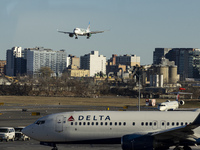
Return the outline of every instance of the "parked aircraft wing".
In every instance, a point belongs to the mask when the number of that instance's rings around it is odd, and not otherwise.
[[[185,141],[196,142],[195,138],[196,139],[197,138],[194,134],[193,128],[194,129],[200,126],[200,113],[193,122],[187,125],[185,125],[181,126],[166,130],[159,131],[152,134],[151,135],[155,137],[155,139],[171,140],[175,142],[178,141]]]
[[[194,93],[182,92],[171,92],[168,94],[192,94]]]

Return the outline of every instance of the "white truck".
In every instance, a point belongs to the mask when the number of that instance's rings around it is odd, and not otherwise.
[[[10,140],[14,141],[15,139],[15,129],[12,127],[0,127],[0,141],[6,140],[4,141],[8,142]]]

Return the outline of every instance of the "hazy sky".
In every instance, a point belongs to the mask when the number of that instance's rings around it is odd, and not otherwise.
[[[0,0],[0,59],[6,60],[6,50],[16,46],[21,46],[22,48],[43,47],[55,50],[65,49],[68,54],[79,56],[90,53],[93,50],[97,50],[108,59],[113,54],[121,55],[126,54],[134,54],[141,57],[141,64],[151,64],[153,61],[153,52],[156,47],[175,48],[181,47],[192,48],[200,48],[200,0]],[[74,39],[65,34],[58,33],[57,29],[65,31],[72,31],[75,27],[86,28],[90,20],[91,30],[105,30],[110,29],[110,31],[94,35],[93,34],[89,40],[85,37],[81,37],[77,40]]]

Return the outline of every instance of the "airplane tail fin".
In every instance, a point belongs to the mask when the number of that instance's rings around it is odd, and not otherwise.
[[[177,94],[176,99],[176,101],[179,101],[180,97],[178,92]]]
[[[87,31],[90,31],[90,21],[87,28]]]

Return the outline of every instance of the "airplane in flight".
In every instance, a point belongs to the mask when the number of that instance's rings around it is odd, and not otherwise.
[[[179,90],[178,92],[173,92],[173,94],[177,94],[176,99],[177,100],[173,101],[168,100],[165,102],[160,103],[158,106],[158,110],[163,111],[174,110],[178,109],[180,105],[184,105],[186,103],[182,100],[180,100],[180,94],[191,94],[193,93],[180,92],[180,91],[185,90],[187,89],[183,88],[179,88]]]
[[[94,111],[66,112],[48,115],[43,117],[39,119],[34,123],[24,128],[22,131],[24,134],[36,140],[40,141],[40,144],[53,147],[53,150],[58,150],[57,144],[68,144],[66,143],[75,144],[121,144],[123,150],[168,150],[171,146],[175,146],[174,150],[192,150],[190,146],[192,146],[200,144],[200,110],[198,109],[195,111],[166,111],[168,112],[155,111]]]
[[[75,39],[78,39],[78,36],[87,36],[87,40],[88,39],[90,38],[92,34],[102,33],[105,31],[90,31],[90,21],[89,24],[87,28],[88,29],[76,28],[72,31],[74,32],[59,31],[58,32],[66,34],[69,34],[69,37],[71,37],[75,36]]]

